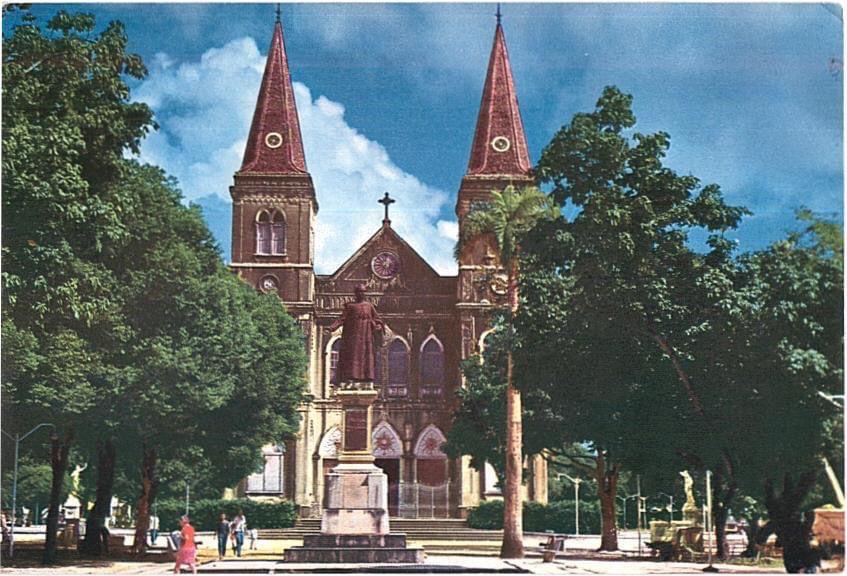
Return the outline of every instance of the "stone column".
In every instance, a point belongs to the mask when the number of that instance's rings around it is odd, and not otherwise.
[[[387,477],[382,470],[374,465],[371,436],[372,418],[372,406],[378,395],[371,382],[357,382],[336,391],[336,396],[342,405],[343,414],[341,451],[339,455],[339,464],[326,475],[327,497],[321,528],[322,534],[345,535],[389,535],[388,499],[388,486]]]

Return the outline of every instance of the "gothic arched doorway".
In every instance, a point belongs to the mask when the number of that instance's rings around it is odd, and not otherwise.
[[[389,514],[395,517],[398,513],[399,495],[399,485],[401,477],[401,470],[400,465],[402,454],[402,442],[396,430],[387,421],[382,420],[373,428],[372,437],[373,452],[375,459],[374,464],[383,470],[388,478],[389,493],[388,494]]]

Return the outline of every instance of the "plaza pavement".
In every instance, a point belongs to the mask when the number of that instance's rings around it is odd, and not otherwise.
[[[467,573],[612,575],[661,574],[702,574],[704,564],[662,562],[638,556],[638,537],[636,531],[626,531],[619,534],[620,551],[612,553],[594,553],[599,546],[599,536],[568,537],[566,550],[551,563],[542,563],[539,546],[544,538],[542,534],[525,534],[526,558],[521,560],[502,560],[496,557],[500,542],[495,539],[472,543],[469,550],[461,550],[469,544],[445,541],[412,541],[411,545],[443,550],[437,554],[429,554],[425,564],[414,566],[383,564],[288,564],[280,561],[283,549],[303,543],[295,540],[259,540],[257,550],[245,550],[242,559],[231,557],[231,550],[223,561],[218,561],[214,536],[210,533],[199,533],[198,538],[202,543],[199,549],[198,573],[216,575],[236,574],[337,573]],[[0,574],[19,574],[29,576],[67,574],[71,575],[94,574],[142,575],[171,573],[173,565],[163,548],[165,538],[161,538],[153,550],[159,553],[160,561],[81,561],[46,569],[36,565],[28,568],[0,568]],[[739,564],[714,564],[723,574],[765,574],[784,573],[781,563],[768,568]],[[18,542],[34,545],[44,540],[42,533],[19,534]],[[131,540],[131,530],[114,530],[113,533],[123,534],[128,544]]]

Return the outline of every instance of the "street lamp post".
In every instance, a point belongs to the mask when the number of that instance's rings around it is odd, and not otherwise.
[[[579,536],[579,487],[582,479],[578,478],[574,478],[564,473],[559,473],[556,478],[560,480],[562,476],[566,477],[569,480],[574,484],[575,494],[575,536]]]
[[[12,513],[10,531],[9,556],[13,558],[14,552],[14,536],[16,517],[17,478],[18,472],[19,444],[25,439],[41,427],[48,426],[55,429],[55,425],[51,423],[40,423],[24,435],[16,434],[13,436],[5,431],[1,430],[0,431],[15,442],[13,473],[12,500]]]
[[[628,500],[637,498],[637,495],[630,495],[626,496],[616,496],[617,499],[622,500],[622,506],[623,518],[622,525],[623,529],[627,529],[627,524],[626,520],[627,512],[626,506]]]
[[[674,499],[673,495],[665,493],[660,491],[658,494],[665,497],[669,498],[669,508],[670,522],[673,523],[674,503]]]

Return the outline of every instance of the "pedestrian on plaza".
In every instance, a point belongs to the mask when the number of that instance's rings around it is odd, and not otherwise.
[[[3,552],[8,558],[11,544],[11,536],[8,523],[6,514],[0,514],[0,524],[2,527],[2,545],[0,545]]]
[[[151,546],[155,546],[158,537],[159,531],[159,519],[157,515],[151,515],[149,518],[149,529],[151,544]]]
[[[227,542],[230,537],[231,531],[231,524],[227,519],[226,514],[221,514],[220,519],[216,530],[218,546],[219,560],[222,560],[225,555],[227,546]]]
[[[180,574],[182,564],[188,565],[191,569],[193,574],[197,574],[196,561],[196,555],[197,553],[195,539],[195,529],[191,526],[189,517],[185,515],[180,518],[181,528],[180,534],[181,540],[180,546],[177,552],[174,570],[174,574]]]
[[[246,517],[241,509],[231,523],[231,533],[234,538],[234,551],[236,556],[240,558],[244,540],[244,532],[246,529]]]
[[[257,550],[258,531],[256,528],[252,528],[248,531],[250,542],[249,550]]]

